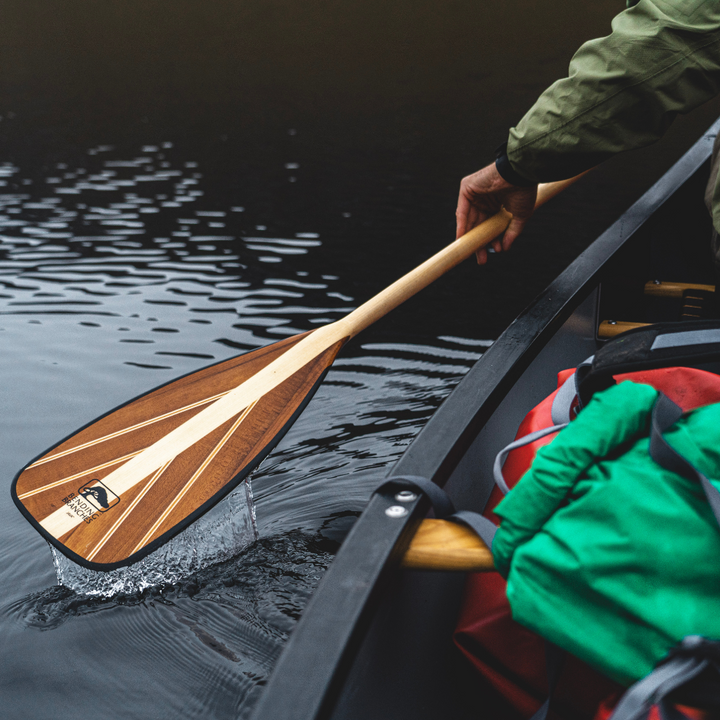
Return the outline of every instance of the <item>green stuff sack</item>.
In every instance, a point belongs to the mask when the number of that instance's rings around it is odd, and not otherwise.
[[[700,483],[659,466],[649,455],[650,417],[659,392],[649,386],[627,381],[596,394],[579,416],[548,445],[539,450],[532,467],[495,511],[503,520],[492,545],[496,566],[509,582],[507,592],[514,619],[626,686],[647,675],[670,650],[690,634],[720,639],[720,528]],[[720,488],[720,403],[699,408],[680,418],[663,436],[668,444],[711,481],[714,488]]]

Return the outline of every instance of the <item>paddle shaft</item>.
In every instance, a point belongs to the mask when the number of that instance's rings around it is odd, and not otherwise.
[[[448,271],[494,240],[507,228],[513,216],[503,208],[496,214],[480,224],[395,282],[342,319],[333,324],[343,327],[349,338],[354,336],[433,282]],[[570,179],[539,185],[535,209],[539,207],[579,179],[583,175],[579,175]]]

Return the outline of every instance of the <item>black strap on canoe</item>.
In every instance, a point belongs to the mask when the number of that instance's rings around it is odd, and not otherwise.
[[[709,683],[710,693],[699,690],[707,699],[717,704],[720,684],[720,641],[714,641],[698,636],[687,636],[650,674],[633,685],[625,694],[609,720],[645,720],[654,704],[658,706],[664,720],[685,717],[676,711],[668,701],[669,694],[704,676]],[[690,480],[697,480],[703,488],[716,520],[720,526],[720,493],[703,474],[667,443],[663,435],[682,415],[682,409],[661,392],[653,408],[649,452],[652,459],[662,467]]]
[[[476,533],[491,550],[492,544],[497,527],[492,521],[480,514],[472,511],[463,510],[455,513],[447,518],[448,520],[462,524],[468,527]]]
[[[424,493],[430,501],[436,518],[443,519],[463,524],[475,532],[490,549],[492,547],[492,543],[497,527],[493,522],[478,513],[466,510],[456,511],[450,498],[445,491],[429,479],[418,476],[396,476],[390,478],[377,489],[388,487],[407,489]]]
[[[446,518],[456,511],[450,498],[442,488],[427,478],[419,476],[408,476],[395,476],[391,477],[378,487],[375,492],[388,487],[395,489],[403,489],[422,493],[426,495],[432,506],[436,518]]]

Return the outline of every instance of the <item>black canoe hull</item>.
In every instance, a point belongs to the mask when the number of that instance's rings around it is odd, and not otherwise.
[[[322,717],[337,720],[422,720],[426,718],[516,718],[515,713],[488,689],[451,643],[465,580],[463,574],[398,570],[395,562],[426,509],[421,498],[404,519],[388,518],[384,511],[393,500],[388,492],[375,495],[344,543],[293,633],[253,715],[254,720],[309,720]],[[597,324],[604,302],[603,285],[620,277],[631,283],[686,273],[709,273],[708,245],[711,228],[702,200],[711,146],[720,126],[719,120],[646,194],[572,263],[511,325],[472,368],[415,439],[389,475],[396,476],[423,476],[443,486],[458,508],[482,511],[492,488],[492,465],[496,452],[512,440],[526,411],[555,389],[558,371],[578,364],[598,349]]]

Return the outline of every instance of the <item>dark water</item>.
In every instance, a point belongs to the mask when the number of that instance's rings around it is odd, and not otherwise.
[[[144,391],[204,365],[337,319],[450,240],[458,178],[480,166],[541,90],[564,71],[577,44],[604,31],[622,3],[468,3],[199,2],[192,0],[114,3],[25,1],[5,10],[0,33],[0,267],[1,472],[6,500],[0,504],[0,680],[3,718],[233,718],[247,715],[287,636],[356,513],[425,421],[475,360],[523,306],[696,139],[720,110],[716,103],[679,122],[660,146],[608,163],[544,210],[515,251],[479,269],[469,262],[360,336],[343,351],[312,403],[253,479],[260,540],[234,559],[169,587],[109,600],[92,599],[57,586],[48,548],[13,507],[8,494],[12,477],[28,460],[94,417]]]

